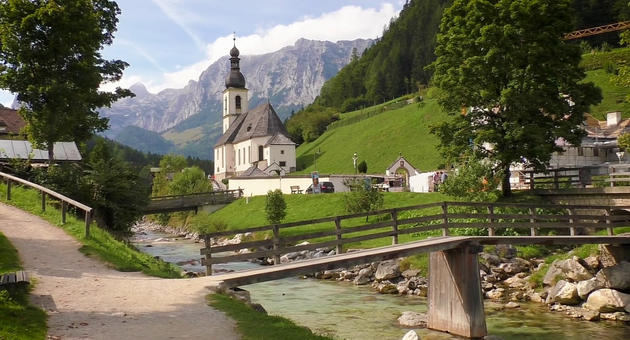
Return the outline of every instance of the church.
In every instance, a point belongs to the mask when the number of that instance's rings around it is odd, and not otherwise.
[[[240,64],[239,51],[235,45],[230,52],[230,71],[225,81],[226,89],[222,92],[223,100],[223,134],[214,147],[215,179],[219,181],[224,179],[246,175],[255,176],[268,176],[271,172],[284,174],[296,171],[296,144],[290,139],[289,134],[281,120],[270,103],[266,102],[249,111],[248,91],[244,75],[240,72]]]

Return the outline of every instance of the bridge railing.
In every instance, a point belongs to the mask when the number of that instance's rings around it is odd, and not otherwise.
[[[569,167],[553,169],[549,169],[544,172],[529,170],[521,171],[524,177],[523,181],[518,185],[521,186],[524,184],[526,188],[531,190],[538,189],[553,189],[576,188],[599,187],[622,185],[630,184],[630,164],[611,164],[609,165],[599,165],[579,167]]]
[[[12,196],[11,190],[13,181],[14,182],[33,188],[40,191],[41,195],[41,207],[42,211],[46,211],[46,194],[57,199],[61,202],[62,223],[66,224],[66,217],[68,204],[77,208],[85,212],[85,236],[89,238],[90,230],[90,226],[92,218],[92,208],[79,202],[65,196],[54,191],[39,185],[14,176],[1,172],[0,171],[0,176],[6,180],[7,184],[7,201],[11,200]]]
[[[197,193],[176,195],[160,196],[156,196],[150,197],[151,201],[176,200],[181,199],[197,197],[218,196],[232,196],[236,198],[242,197],[243,193],[243,189],[235,189],[233,190],[217,191]]]
[[[615,227],[630,225],[630,215],[616,215],[622,209],[630,209],[630,207],[530,204],[496,203],[442,202],[339,216],[236,230],[218,232],[202,235],[206,246],[199,252],[206,257],[201,261],[206,267],[206,275],[212,275],[212,264],[243,261],[251,259],[274,257],[274,264],[280,264],[280,256],[290,253],[323,248],[336,247],[336,254],[341,254],[344,246],[370,240],[392,237],[392,244],[398,244],[400,236],[442,229],[442,236],[448,236],[451,231],[464,228],[480,229],[478,235],[483,231],[488,236],[495,236],[505,229],[529,230],[530,236],[536,236],[540,229],[557,229],[575,237],[582,228],[606,229],[608,235],[613,235]],[[212,238],[231,236],[237,234],[258,233],[258,237],[245,238],[241,243],[218,246],[212,246]],[[244,249],[256,249],[257,251],[226,255],[225,252],[236,252]],[[362,221],[372,216],[379,217],[377,222],[370,223]],[[587,214],[597,210],[597,215]],[[297,244],[309,240],[308,244]]]

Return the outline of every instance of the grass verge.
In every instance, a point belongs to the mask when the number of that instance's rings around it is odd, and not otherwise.
[[[218,294],[214,294],[207,297],[210,305],[215,308],[225,313],[229,317],[233,319],[237,322],[237,328],[242,340],[266,340],[289,339],[314,340],[331,340],[335,338],[322,335],[313,334],[309,329],[298,325],[292,321],[282,317],[261,313],[247,306],[241,302],[224,295]]]
[[[47,316],[44,310],[29,305],[27,292],[20,291],[10,297],[6,291],[0,291],[0,339],[5,340],[42,340],[46,338],[47,328],[46,324]],[[0,274],[17,271],[23,269],[20,265],[20,260],[17,251],[4,235],[0,232]]]
[[[3,202],[12,205],[39,217],[61,228],[82,243],[81,252],[88,256],[94,256],[104,261],[116,270],[125,272],[140,271],[148,275],[165,278],[181,278],[181,269],[173,264],[156,260],[150,255],[141,252],[131,246],[118,241],[113,236],[103,229],[96,227],[95,223],[92,224],[89,238],[85,238],[85,229],[84,222],[69,214],[65,224],[61,224],[61,211],[48,203],[46,211],[41,211],[41,197],[38,191],[18,186],[12,186],[12,200]],[[6,185],[0,184],[0,197],[6,197]]]

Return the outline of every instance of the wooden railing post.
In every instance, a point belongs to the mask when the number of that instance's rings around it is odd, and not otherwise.
[[[41,191],[41,207],[42,211],[45,211],[46,209],[46,193],[43,191]]]
[[[341,243],[342,241],[341,218],[337,217],[335,221],[336,237],[337,242],[336,249],[336,255],[338,255],[342,253],[342,249],[343,247]]]
[[[392,222],[393,220],[394,224],[392,225],[392,229],[394,233],[394,234],[392,237],[392,244],[395,245],[399,243],[398,232],[398,224],[397,213],[397,209],[394,208],[391,213]]]
[[[609,216],[611,216],[611,210],[610,208],[606,208],[605,211],[605,216],[607,216],[606,222],[607,226],[607,232],[608,236],[613,236],[614,234],[613,228],[610,226],[612,222]]]
[[[211,238],[208,234],[204,235],[204,246],[208,251],[205,256],[206,262],[206,276],[211,276],[213,272],[212,271],[212,264],[210,263],[211,257],[212,256],[210,251],[211,249]]]
[[[91,212],[85,211],[85,237],[89,239],[90,233],[91,216]]]
[[[444,227],[443,230],[443,236],[449,236],[448,223],[448,207],[447,202],[443,202],[442,206],[443,220]]]
[[[530,235],[533,236],[537,236],[537,231],[536,226],[537,220],[534,216],[533,218],[530,218],[530,224],[531,222],[533,226],[530,229]],[[529,214],[535,216],[536,214],[536,209],[534,208],[529,208]]]
[[[273,235],[274,233],[273,244],[274,250],[278,251],[280,247],[280,237],[279,226],[277,225],[273,225]],[[279,253],[275,253],[274,256],[274,265],[279,265],[280,263],[280,257]]]
[[[11,180],[7,178],[7,201],[11,200],[11,185],[12,181]]]
[[[491,204],[490,204],[487,209],[488,209],[489,218],[489,222],[493,227],[488,228],[488,236],[495,236],[495,230],[494,226],[495,222],[494,215],[494,206]]]
[[[575,224],[576,220],[572,218],[568,220],[571,226],[570,229],[570,234],[571,236],[575,236]],[[575,215],[575,212],[573,208],[568,208],[570,209],[567,209],[568,214],[571,216]]]
[[[554,187],[555,189],[559,189],[559,183],[558,172],[560,171],[554,170]]]
[[[62,224],[65,224],[66,222],[67,202],[66,204],[65,200],[63,200],[61,201],[62,219]]]
[[[534,172],[532,171],[533,172],[529,172],[530,186],[530,190],[534,190],[535,186],[534,179]]]

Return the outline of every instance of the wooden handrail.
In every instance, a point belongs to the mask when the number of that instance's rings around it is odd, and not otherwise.
[[[354,214],[251,228],[240,230],[220,232],[202,235],[206,243],[200,253],[207,257],[201,261],[207,267],[206,274],[211,276],[213,264],[273,256],[277,264],[281,255],[291,252],[328,247],[336,247],[339,252],[342,246],[350,243],[387,237],[392,237],[392,244],[398,244],[398,236],[412,233],[442,229],[444,236],[448,235],[448,229],[467,228],[487,228],[490,236],[494,236],[495,230],[509,228],[529,228],[531,236],[536,236],[538,228],[546,228],[569,229],[574,236],[577,228],[588,227],[598,229],[607,229],[609,235],[613,235],[613,227],[630,225],[630,215],[611,215],[611,209],[630,209],[630,206],[599,206],[540,204],[456,202],[441,202],[435,203],[419,205]],[[211,239],[215,237],[233,235],[237,233],[253,232],[274,231],[273,239],[243,242],[239,244],[211,247]],[[334,222],[334,227],[295,235],[281,236],[280,230],[292,227],[317,224]],[[390,214],[391,220],[342,228],[341,221],[350,219],[382,214]],[[267,246],[267,250],[222,257],[211,257],[215,253]],[[441,211],[432,210],[429,215],[416,217],[401,218],[399,212],[441,207]],[[336,236],[336,239],[299,246],[290,245],[297,241]],[[605,214],[599,215],[580,214],[579,210],[603,210]],[[458,211],[457,207],[484,208],[480,211],[464,212]],[[512,211],[501,213],[500,208],[510,208],[523,209],[523,214]],[[342,236],[362,231],[374,231],[370,234],[346,237]],[[559,210],[557,214],[550,212],[539,212],[535,209]],[[427,221],[430,225],[416,225]],[[552,243],[554,236],[549,236]]]
[[[231,189],[233,190],[218,191],[204,192],[200,193],[182,194],[178,195],[156,196],[150,197],[150,200],[154,201],[167,200],[171,200],[175,199],[184,198],[204,196],[211,196],[224,195],[236,193],[242,196],[243,189]]]
[[[85,212],[85,236],[89,238],[92,208],[86,205],[72,199],[40,185],[30,182],[15,176],[0,172],[0,177],[6,178],[7,182],[7,200],[11,200],[11,182],[13,181],[30,187],[40,191],[42,198],[42,211],[45,211],[46,205],[46,194],[47,194],[58,199],[62,202],[62,223],[66,223],[66,218],[67,204],[77,207]]]

